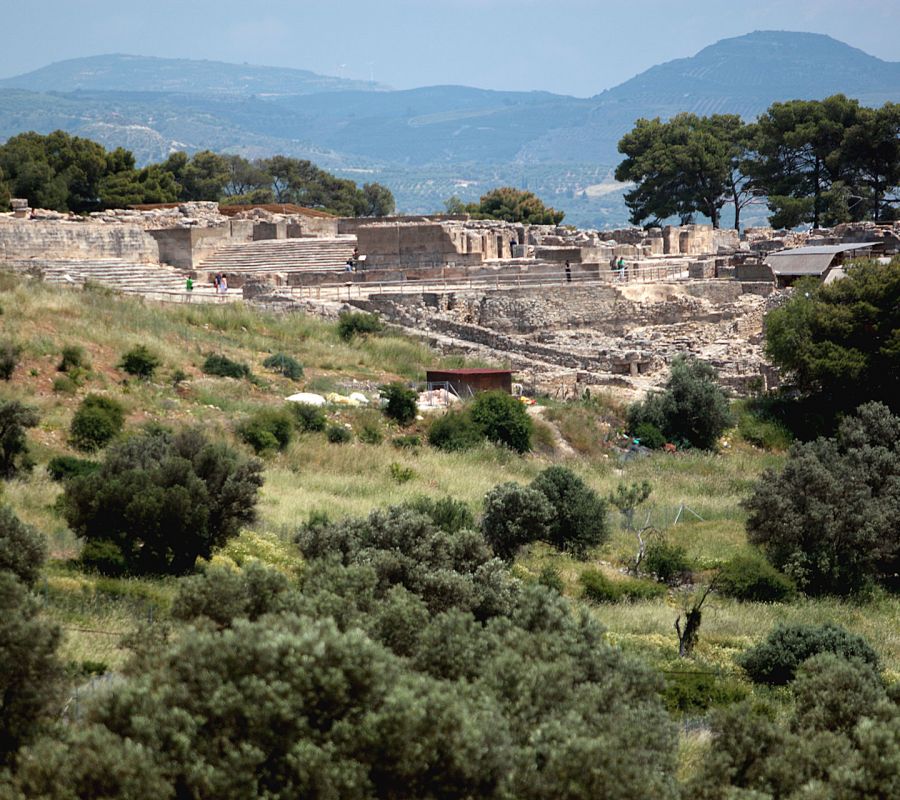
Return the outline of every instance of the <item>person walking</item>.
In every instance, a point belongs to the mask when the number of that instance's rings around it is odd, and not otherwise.
[[[219,286],[219,293],[224,301],[228,288],[227,280],[227,276],[223,273],[220,277]]]
[[[185,289],[187,293],[187,302],[191,302],[192,292],[194,287],[192,277],[188,276],[185,283]]]
[[[571,268],[569,260],[565,260],[565,271],[566,281],[570,284],[572,279],[571,276]]]

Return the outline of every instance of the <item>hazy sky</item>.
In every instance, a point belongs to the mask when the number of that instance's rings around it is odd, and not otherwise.
[[[301,68],[327,74],[380,81],[398,88],[451,83],[498,89],[540,89],[586,97],[617,84],[656,63],[692,55],[715,40],[762,29],[823,32],[886,60],[900,61],[900,0],[691,0],[680,4],[667,0],[621,0],[613,3],[582,0],[300,0],[151,0],[142,3],[119,0],[3,0],[0,77],[11,76],[62,59],[110,52],[219,60]]]

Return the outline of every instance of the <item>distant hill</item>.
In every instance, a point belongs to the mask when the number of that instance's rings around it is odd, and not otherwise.
[[[325,168],[357,180],[381,180],[394,191],[400,210],[420,213],[439,209],[450,193],[471,200],[501,182],[529,188],[568,213],[568,221],[583,225],[622,224],[628,216],[610,174],[618,160],[617,142],[639,117],[668,117],[680,112],[740,114],[751,120],[776,100],[822,98],[840,91],[869,105],[900,101],[900,63],[886,62],[824,35],[765,31],[719,41],[693,56],[658,65],[615,87],[588,99],[542,92],[499,92],[460,86],[436,86],[404,91],[297,70],[211,62],[114,55],[64,61],[0,83],[0,139],[31,129],[45,133],[58,128],[133,150],[141,163],[160,159],[173,150],[215,149],[255,157],[279,153],[313,160]]]
[[[61,61],[22,75],[0,80],[0,88],[14,88],[40,92],[112,91],[189,93],[204,95],[268,96],[309,94],[322,91],[365,90],[387,89],[383,85],[362,81],[319,75],[311,71],[202,60],[173,59],[117,54],[111,54]]]

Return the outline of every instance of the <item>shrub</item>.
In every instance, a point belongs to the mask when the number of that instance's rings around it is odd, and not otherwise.
[[[335,424],[332,424],[327,427],[326,434],[327,439],[330,443],[337,444],[342,444],[350,442],[352,439],[352,432],[344,426]]]
[[[0,505],[0,572],[9,572],[26,585],[33,586],[39,577],[41,568],[47,556],[47,546],[44,536],[30,526],[23,523],[9,507]]]
[[[251,377],[251,371],[249,366],[243,363],[234,361],[226,356],[219,354],[210,354],[205,360],[202,366],[202,371],[206,374],[221,377],[227,377],[239,379]]]
[[[772,565],[789,575],[806,594],[852,594],[877,581],[890,586],[900,571],[900,529],[897,525],[897,487],[900,476],[900,419],[879,402],[861,406],[856,414],[841,421],[836,437],[792,446],[785,468],[779,473],[767,469],[756,483],[752,496],[742,504],[749,512],[747,527],[749,542],[762,548]]]
[[[612,580],[600,571],[590,569],[584,571],[579,577],[583,597],[595,603],[615,603],[625,600],[637,600],[652,599],[665,595],[666,588],[652,581],[633,579]]]
[[[64,374],[54,378],[52,382],[52,389],[54,393],[61,394],[73,395],[77,393],[80,384],[68,374]]]
[[[0,478],[7,479],[14,477],[19,473],[31,471],[34,464],[29,454],[25,430],[37,426],[39,419],[37,411],[17,401],[0,401]]]
[[[545,539],[554,516],[553,508],[544,495],[538,490],[510,482],[497,485],[487,493],[484,503],[484,510],[481,524],[483,535],[498,557],[511,562],[520,547],[533,541]]]
[[[660,430],[653,424],[645,421],[640,423],[634,428],[633,433],[634,437],[640,440],[640,443],[644,446],[651,449],[662,449],[666,443],[666,438]]]
[[[415,473],[412,468],[401,464],[397,462],[392,462],[389,466],[389,470],[392,480],[398,484],[402,484],[410,481],[415,477]]]
[[[0,343],[0,379],[7,381],[10,380],[15,369],[19,362],[21,355],[21,347],[13,342],[7,340]]]
[[[745,684],[735,679],[703,672],[681,672],[666,675],[663,697],[670,712],[691,715],[702,714],[712,707],[721,707],[733,705],[746,699],[750,691]]]
[[[286,409],[263,409],[256,412],[239,425],[237,431],[241,439],[255,450],[257,454],[271,450],[285,450],[292,440],[294,427],[294,419]]]
[[[796,589],[790,578],[781,573],[760,555],[754,554],[742,554],[735,556],[721,568],[716,586],[722,594],[743,601],[766,602],[780,602],[789,601],[795,595]]]
[[[176,368],[172,373],[170,379],[173,386],[176,387],[182,383],[188,380],[188,374],[184,370],[180,368]]]
[[[85,397],[74,416],[70,428],[70,441],[73,446],[85,452],[93,452],[103,447],[120,433],[124,424],[124,407],[114,399],[99,395],[90,394]]]
[[[88,365],[84,348],[78,345],[67,345],[62,348],[61,355],[61,359],[56,369],[61,372],[68,372],[79,369],[87,369]]]
[[[320,432],[326,429],[327,419],[324,410],[320,407],[304,403],[291,403],[289,406],[294,415],[297,426],[301,431],[308,432]]]
[[[834,624],[827,624],[820,626],[794,624],[777,626],[764,641],[741,654],[736,660],[753,682],[772,685],[785,685],[791,682],[801,664],[813,656],[823,653],[832,653],[847,659],[858,659],[878,670],[879,660],[877,654],[863,638],[847,631],[842,627]]]
[[[679,356],[672,362],[669,378],[663,391],[649,394],[644,401],[630,406],[628,413],[629,430],[635,434],[642,425],[651,425],[660,431],[668,440],[702,449],[714,449],[720,436],[733,423],[726,396],[715,381],[716,373],[712,366],[696,359]]]
[[[748,408],[741,412],[738,419],[738,433],[744,441],[756,447],[768,450],[785,450],[790,446],[792,438],[790,431],[778,421],[761,416],[758,412]]]
[[[404,434],[393,438],[390,444],[399,449],[409,449],[414,450],[421,445],[421,439],[419,435],[413,434]]]
[[[559,569],[551,565],[545,565],[541,570],[537,579],[540,584],[561,594],[564,592],[565,585],[561,575]]]
[[[519,453],[527,452],[530,448],[532,421],[522,403],[514,397],[502,391],[491,391],[478,394],[470,405],[469,410],[472,420],[485,438],[492,442],[507,446]]]
[[[385,402],[383,409],[385,415],[402,426],[407,426],[415,419],[417,412],[417,393],[397,381],[380,387],[380,394]]]
[[[382,443],[384,439],[383,434],[378,424],[371,420],[367,420],[363,424],[358,433],[359,440],[365,444],[378,445]]]
[[[51,459],[47,465],[47,471],[52,480],[62,482],[78,476],[89,474],[99,468],[100,464],[97,462],[72,456],[58,456]]]
[[[98,471],[66,481],[59,507],[73,532],[87,541],[82,557],[85,564],[108,572],[127,572],[135,574],[182,574],[191,570],[198,557],[209,559],[213,550],[238,533],[241,527],[254,519],[258,490],[262,484],[261,463],[249,460],[227,445],[212,442],[199,430],[186,430],[176,434],[155,428],[109,447]]]
[[[475,520],[468,506],[462,501],[449,496],[435,500],[426,496],[419,496],[404,504],[404,506],[428,517],[437,529],[449,533],[454,533],[466,529],[475,529]]]
[[[303,367],[297,360],[286,354],[280,352],[269,356],[263,362],[264,367],[284,376],[292,380],[297,380],[301,378],[304,372]]]
[[[149,380],[162,362],[160,358],[143,345],[138,345],[123,355],[121,361],[117,366],[128,374],[143,380]]]
[[[558,549],[572,552],[578,557],[584,557],[589,549],[603,543],[609,536],[606,502],[578,476],[567,467],[553,466],[542,471],[530,486],[544,495],[553,510],[553,517],[549,523],[547,533],[549,542]]]
[[[428,430],[428,440],[430,445],[446,452],[464,451],[478,445],[484,439],[478,427],[473,421],[467,410],[450,410],[433,420]]]
[[[339,315],[338,324],[338,334],[344,341],[350,341],[356,336],[377,333],[383,330],[383,324],[377,315],[361,312],[344,312]]]
[[[669,585],[675,585],[690,577],[691,565],[687,557],[687,553],[684,547],[670,543],[663,538],[649,543],[645,550],[644,556],[640,565],[642,571],[653,576],[658,580]]]

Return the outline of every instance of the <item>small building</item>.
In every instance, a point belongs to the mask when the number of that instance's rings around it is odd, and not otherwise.
[[[427,370],[426,379],[429,389],[447,387],[459,397],[464,398],[472,396],[479,392],[498,390],[512,394],[512,371],[499,369],[450,369],[448,370]]]
[[[804,277],[817,277],[825,283],[829,283],[844,276],[843,266],[848,257],[863,258],[871,256],[873,248],[882,246],[878,241],[848,244],[809,246],[777,251],[769,254],[765,260],[765,264],[772,269],[778,287],[785,287]]]

